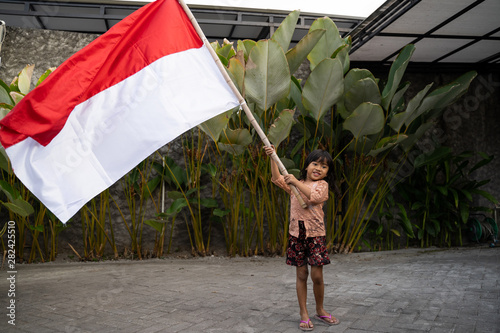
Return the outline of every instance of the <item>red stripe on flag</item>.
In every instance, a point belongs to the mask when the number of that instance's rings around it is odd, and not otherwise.
[[[102,91],[124,80],[155,61],[167,55],[202,46],[202,42],[179,3],[175,0],[158,0],[143,7],[121,21],[104,34],[64,62],[41,84],[23,98],[7,116],[0,121],[0,141],[5,149],[29,137],[31,137],[45,147],[62,129],[74,107]]]

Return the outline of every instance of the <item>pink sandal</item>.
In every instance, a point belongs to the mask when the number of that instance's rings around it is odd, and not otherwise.
[[[329,316],[321,316],[317,314],[315,316],[316,319],[320,320],[325,323],[329,325],[338,325],[340,322],[340,320],[334,317],[333,318],[331,313]],[[327,320],[328,319],[330,320]]]
[[[310,323],[312,323],[310,319],[309,319],[306,321],[301,320],[299,325],[299,330],[300,328],[303,331],[311,331],[315,328],[314,327],[310,327]],[[309,326],[305,327],[300,326],[300,324],[301,324],[304,323],[308,325]]]

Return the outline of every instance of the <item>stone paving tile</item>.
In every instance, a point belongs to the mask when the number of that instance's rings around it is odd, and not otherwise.
[[[4,318],[0,320],[0,332],[60,333],[155,332],[271,333],[298,332],[299,315],[295,292],[295,269],[285,265],[282,258],[242,258],[206,257],[206,258],[129,261],[125,260],[93,263],[55,263],[19,265],[18,272],[16,303],[16,326],[9,325]],[[357,253],[349,255],[332,255],[333,264],[325,267],[325,307],[341,320],[340,325],[330,327],[313,319],[316,332],[342,332],[357,333],[378,332],[393,333],[434,332],[477,333],[500,332],[500,248],[475,247],[443,250],[423,250],[413,249],[374,253]],[[314,296],[309,283],[308,306],[312,318],[314,312]],[[7,289],[7,280],[2,278],[0,282],[0,304]]]

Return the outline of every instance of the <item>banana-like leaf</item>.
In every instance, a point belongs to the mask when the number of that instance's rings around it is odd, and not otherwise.
[[[16,199],[12,202],[7,202],[9,203],[2,202],[2,204],[6,207],[12,212],[22,217],[26,217],[34,213],[34,209],[33,208],[29,203],[22,199],[18,198],[19,199]]]
[[[228,40],[224,38],[223,44],[221,48],[217,50],[218,53],[222,55],[227,59],[229,59],[235,55],[236,53],[233,47],[233,42],[229,42]]]
[[[295,47],[287,51],[286,56],[289,66],[291,75],[292,73],[293,75],[306,58],[307,56],[325,33],[325,30],[321,29],[317,29],[310,32],[306,35],[299,41]]]
[[[395,93],[391,102],[391,114],[394,114],[399,111],[404,106],[405,102],[404,95],[409,87],[410,86],[410,82],[406,82],[403,86],[402,88],[401,88]]]
[[[328,110],[341,98],[344,90],[343,77],[343,67],[340,61],[337,59],[326,58],[316,66],[309,76],[303,88],[303,93],[302,102],[304,106],[310,113],[317,123],[319,122],[326,112]]]
[[[267,137],[276,147],[284,140],[289,136],[293,124],[294,118],[293,120],[294,111],[292,110],[284,109],[280,114],[274,121],[270,126]]]
[[[6,85],[3,81],[0,80],[0,103],[2,103],[10,105],[14,105],[14,102],[12,98],[9,93],[11,92],[10,87]]]
[[[228,111],[224,113],[218,115],[198,125],[198,127],[211,137],[214,142],[217,142],[223,130],[227,125],[229,121],[231,115],[237,108]]]
[[[5,107],[4,106],[8,105],[6,104],[0,104],[0,120],[4,118],[11,110],[11,108]]]
[[[399,132],[402,125],[406,123],[406,127],[415,119],[420,115],[418,114],[414,114],[417,109],[420,105],[423,99],[433,84],[429,84],[414,97],[410,101],[405,111],[400,113],[393,116],[389,124],[389,125],[394,131]]]
[[[381,99],[380,92],[378,86],[374,80],[370,78],[363,78],[365,79],[358,80],[355,84],[351,86],[349,90],[345,91],[344,98],[344,104],[345,108],[349,111],[353,111],[361,104],[365,102],[370,102],[374,104],[381,104]]]
[[[333,53],[332,58],[336,58],[340,60],[343,65],[344,70],[344,74],[345,74],[349,71],[350,65],[350,61],[349,54],[351,47],[352,43],[351,38],[349,35],[344,41],[344,45],[342,45]]]
[[[446,91],[450,87],[454,87],[448,93],[443,95],[443,98],[439,100],[433,108],[431,117],[434,118],[440,115],[442,110],[447,106],[453,103],[467,91],[472,80],[477,76],[477,72],[473,71],[470,71],[461,76],[457,79],[449,84],[443,87],[437,89],[429,94],[429,98],[436,94],[437,95],[442,95],[442,90]]]
[[[377,82],[375,77],[374,76],[369,70],[363,69],[354,68],[349,71],[345,77],[344,82],[345,91],[346,91],[350,90],[353,85],[358,81],[366,78],[370,78],[371,79],[375,82]]]
[[[226,70],[228,74],[240,93],[240,94],[244,95],[244,91],[243,89],[244,85],[245,69],[243,64],[240,59],[239,60],[237,55],[236,57],[232,57],[229,61],[228,67],[226,67]]]
[[[424,153],[416,157],[413,163],[414,167],[417,168],[427,165],[432,165],[438,162],[451,156],[452,152],[451,148],[447,147],[437,147],[437,148],[433,150],[430,154],[424,154]]]
[[[6,153],[4,148],[0,146],[0,168],[5,171],[9,174],[12,174],[12,170],[10,167],[9,159]]]
[[[434,109],[441,109],[442,101],[448,99],[449,95],[455,95],[459,94],[463,87],[458,83],[453,83],[445,86],[446,87],[439,88],[432,92],[426,97],[423,100],[418,107],[416,111],[411,114],[405,121],[405,125],[408,126],[412,122],[418,117]]]
[[[405,232],[406,236],[410,238],[415,238],[415,233],[414,235],[413,227],[409,218],[408,217],[405,209],[404,206],[399,203],[397,203],[400,209],[400,213],[398,214],[400,217],[399,222]]]
[[[237,45],[237,50],[240,51],[240,50],[243,51],[245,62],[249,60],[248,59],[249,54],[257,42],[256,42],[252,40],[238,40]]]
[[[376,82],[377,82],[375,78],[369,70],[355,68],[350,70],[344,78],[344,91],[348,91],[357,81],[367,78],[372,78]],[[345,119],[351,114],[352,110],[348,110],[345,106],[344,102],[345,98],[344,93],[341,99],[337,102],[337,106],[336,110],[339,115],[344,119]]]
[[[316,45],[307,57],[309,59],[311,71],[322,61],[326,58],[330,58],[335,51],[341,46],[343,42],[341,37],[335,24],[330,18],[326,17],[314,20],[308,32],[312,32],[313,30],[322,29],[326,30],[324,35],[320,39]]]
[[[362,137],[367,135],[379,133],[383,128],[385,121],[384,117],[384,113],[380,105],[366,102],[357,107],[349,117],[345,119],[343,126],[345,130],[349,130],[354,136],[358,140]]]
[[[277,30],[274,33],[271,38],[271,39],[275,41],[280,45],[284,52],[287,52],[289,46],[294,33],[300,12],[299,10],[295,10],[288,15],[281,23]]]
[[[386,111],[391,103],[391,102],[394,95],[398,88],[406,69],[412,55],[416,47],[412,44],[409,44],[403,48],[392,65],[389,72],[388,81],[382,92],[382,106]]]
[[[245,129],[239,129],[233,130],[229,129],[225,129],[222,134],[218,143],[219,149],[230,153],[234,155],[239,155],[243,153],[248,145],[252,143],[253,139],[251,134],[248,129],[244,128]]]
[[[15,105],[20,102],[22,98],[24,98],[25,95],[21,93],[15,91],[11,91],[10,94],[14,102],[14,106]]]
[[[30,91],[31,82],[32,74],[33,76],[34,65],[27,65],[19,74],[18,87],[20,92],[25,95]]]
[[[368,154],[369,156],[373,156],[375,157],[379,154],[395,147],[401,142],[406,139],[407,139],[407,136],[402,134],[399,134],[389,137],[382,138]]]
[[[292,82],[290,91],[289,98],[293,100],[297,108],[303,116],[307,115],[307,112],[302,104],[302,89],[300,83],[299,79],[298,81],[293,75],[292,78]]]
[[[40,77],[37,82],[36,85],[37,86],[43,82],[56,68],[57,67],[52,67],[48,69],[40,76]]]
[[[417,130],[413,133],[411,134],[407,134],[408,137],[404,140],[400,142],[399,146],[406,152],[410,152],[409,151],[414,145],[434,124],[429,122],[430,123],[425,123],[419,126]]]
[[[289,67],[284,52],[278,43],[272,40],[261,40],[251,50],[246,67],[246,72],[244,82],[246,96],[249,101],[254,102],[261,111],[267,110],[282,98],[288,96],[291,82]]]

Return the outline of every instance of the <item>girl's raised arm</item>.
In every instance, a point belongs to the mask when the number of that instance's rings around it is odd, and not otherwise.
[[[271,164],[272,180],[277,180],[280,176],[281,174],[277,165],[273,159],[271,157]],[[266,146],[264,146],[265,151],[268,156],[272,155],[273,152],[275,152],[275,150],[274,146],[270,147]]]

